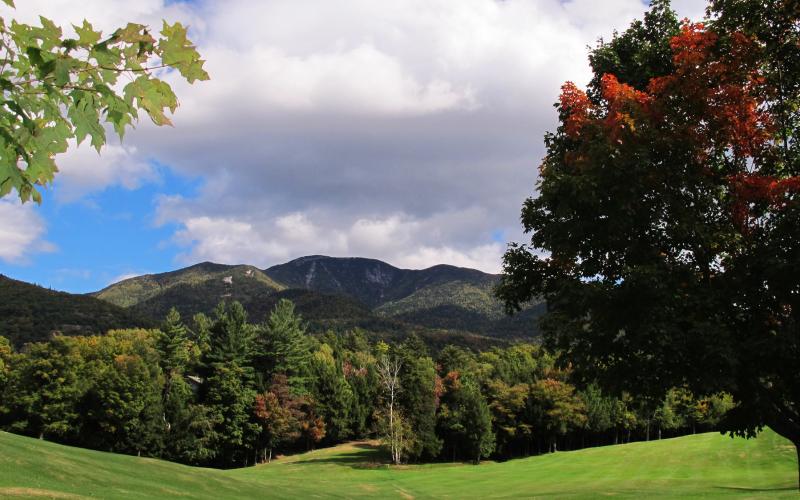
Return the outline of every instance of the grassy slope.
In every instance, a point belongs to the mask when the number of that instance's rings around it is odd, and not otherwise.
[[[227,471],[193,468],[156,460],[109,454],[66,447],[0,432],[0,497],[76,498],[80,496],[111,498],[148,498],[171,497],[222,499],[227,498],[317,498],[340,497],[411,498],[501,498],[545,496],[584,497],[613,494],[631,497],[709,497],[742,495],[746,498],[797,498],[795,451],[788,443],[770,431],[755,440],[732,439],[715,434],[706,434],[662,441],[567,452],[500,463],[486,463],[479,466],[443,464],[391,468],[373,463],[377,456],[374,448],[364,444],[350,444],[278,460],[269,465]]]

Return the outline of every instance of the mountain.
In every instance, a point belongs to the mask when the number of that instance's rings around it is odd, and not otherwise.
[[[534,304],[522,313],[510,318],[505,315],[501,304],[492,293],[500,277],[472,269],[440,264],[424,270],[400,269],[378,260],[362,258],[336,258],[316,255],[301,258],[263,270],[250,266],[229,266],[207,262],[168,273],[141,276],[122,281],[92,295],[153,319],[162,318],[171,307],[176,307],[185,317],[200,312],[210,312],[220,300],[238,300],[246,307],[252,321],[261,321],[281,298],[290,298],[315,330],[352,328],[357,326],[374,331],[401,335],[413,331],[424,336],[431,332],[485,336],[500,338],[530,338],[537,334],[536,319],[543,310],[542,304]]]
[[[167,293],[171,293],[172,300],[177,300],[176,307],[193,308],[212,299],[214,305],[224,298],[243,301],[252,296],[262,296],[286,288],[273,280],[255,267],[243,265],[235,266],[205,262],[179,270],[158,274],[150,274],[127,279],[111,285],[91,295],[121,307],[136,306]],[[191,296],[199,293],[201,297]]]
[[[348,295],[373,308],[408,296],[425,287],[457,281],[480,286],[493,285],[499,277],[475,270],[446,265],[439,265],[423,270],[410,270],[400,269],[378,260],[361,258],[335,258],[323,256],[310,256],[296,259],[287,263],[271,267],[264,271],[267,275],[291,288],[308,289],[325,293]]]
[[[79,335],[95,333],[104,333],[109,329],[156,326],[156,322],[135,312],[93,297],[55,291],[13,279],[0,275],[0,335],[7,337],[17,348],[25,343],[45,340],[54,333]]]
[[[532,304],[523,312],[512,317],[507,316],[500,301],[494,297],[493,290],[501,277],[472,269],[440,264],[420,271],[400,269],[378,260],[361,258],[335,258],[317,255],[297,259],[264,270],[267,275],[291,288],[298,288],[349,296],[369,306],[377,316],[428,328],[467,332],[496,337],[531,337],[538,334],[537,319],[544,309],[543,303]]]

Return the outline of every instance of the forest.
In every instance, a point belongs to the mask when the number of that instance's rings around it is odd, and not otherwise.
[[[201,313],[184,322],[175,309],[169,312],[159,329],[114,330],[99,336],[56,336],[48,342],[29,343],[17,352],[0,336],[0,426],[7,431],[93,449],[167,459],[188,464],[239,467],[270,461],[273,456],[364,438],[379,439],[393,462],[500,460],[567,449],[653,439],[713,429],[734,402],[728,394],[697,395],[676,387],[660,402],[626,393],[619,398],[604,394],[595,383],[578,390],[570,381],[570,370],[557,367],[554,354],[534,343],[524,343],[478,352],[450,345],[434,353],[415,335],[397,343],[372,342],[367,331],[357,329],[343,333],[309,334],[290,300],[281,300],[262,323],[251,323],[240,303],[220,304],[211,318]]]

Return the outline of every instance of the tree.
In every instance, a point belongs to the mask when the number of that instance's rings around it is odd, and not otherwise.
[[[80,423],[74,427],[79,431],[78,442],[82,445],[101,450],[142,455],[159,456],[163,447],[163,439],[166,429],[163,418],[162,395],[164,380],[159,364],[159,356],[156,348],[159,332],[144,330],[117,330],[100,337],[78,337],[72,341],[85,366],[80,377],[87,388],[77,408],[80,415]]]
[[[350,428],[351,418],[350,411],[353,405],[353,393],[345,378],[340,361],[333,356],[333,352],[328,344],[322,344],[321,348],[312,356],[311,367],[312,379],[311,390],[314,400],[316,410],[326,423],[326,436],[335,442],[340,441],[350,436]]]
[[[241,463],[247,464],[248,458],[247,450],[254,442],[259,430],[257,424],[251,422],[250,416],[256,394],[254,386],[254,370],[252,366],[254,339],[254,327],[246,322],[247,316],[241,303],[235,302],[226,308],[221,302],[215,310],[216,319],[210,329],[212,346],[207,356],[208,375],[204,384],[205,394],[205,401],[218,425],[214,429],[218,440],[217,447],[219,460],[226,466]]]
[[[498,291],[511,311],[535,297],[547,299],[548,313],[541,324],[548,342],[573,362],[583,381],[597,376],[606,386],[660,399],[671,386],[686,386],[699,395],[727,390],[739,404],[724,421],[728,431],[751,437],[766,424],[794,443],[800,453],[800,373],[795,369],[800,350],[797,334],[800,315],[800,173],[796,139],[800,118],[797,52],[799,10],[793,2],[719,1],[711,4],[717,20],[708,25],[685,23],[673,37],[668,29],[653,32],[652,44],[667,40],[672,53],[672,68],[638,67],[635,80],[619,68],[616,74],[596,72],[600,96],[589,95],[570,82],[564,85],[558,105],[560,128],[546,136],[547,153],[542,164],[537,197],[526,200],[521,214],[524,227],[531,236],[530,245],[511,245],[504,257],[505,274]],[[644,55],[648,43],[642,43],[633,49]]]
[[[453,460],[459,452],[464,455],[477,465],[482,457],[488,457],[495,449],[495,437],[492,426],[492,415],[486,400],[481,393],[480,388],[476,381],[469,376],[463,377],[459,372],[450,372],[444,379],[443,383],[445,388],[439,414],[439,426],[444,438],[444,447],[452,450]]]
[[[13,431],[42,438],[54,438],[67,439],[75,437],[79,430],[81,416],[78,403],[85,394],[88,385],[82,374],[85,362],[74,347],[75,340],[58,336],[48,343],[36,343],[29,346],[25,355],[17,358],[8,375],[3,399],[3,405],[8,413],[8,428]]]
[[[187,403],[191,393],[184,379],[184,373],[191,358],[193,347],[188,337],[187,329],[181,321],[180,315],[175,308],[171,308],[167,315],[159,333],[156,343],[156,347],[159,353],[159,359],[165,380],[162,392],[162,403],[164,410],[163,420],[167,426],[168,432],[171,426],[173,414],[181,412]]]
[[[310,346],[301,317],[295,313],[294,304],[286,299],[281,299],[270,314],[265,323],[258,330],[258,340],[261,353],[259,366],[261,373],[270,376],[277,373],[285,374],[289,384],[295,392],[300,393],[304,392],[309,364],[311,360],[311,351]]]
[[[412,459],[423,457],[434,458],[440,453],[442,443],[436,434],[436,415],[437,405],[436,382],[437,375],[434,364],[431,358],[425,355],[426,349],[418,337],[412,336],[403,343],[398,353],[401,359],[401,368],[399,373],[400,385],[403,389],[399,394],[398,402],[404,413],[413,438],[407,440],[407,458]]]
[[[13,355],[14,354],[13,349],[9,341],[4,337],[0,335],[0,395],[2,395],[8,376],[10,369],[10,362]],[[0,415],[2,412],[2,408],[0,408]]]
[[[394,423],[398,413],[396,406],[398,395],[401,389],[400,380],[400,372],[402,368],[402,362],[398,356],[389,354],[389,345],[382,342],[377,345],[378,357],[377,369],[380,382],[384,390],[385,402],[386,406],[385,410],[387,421],[385,441],[388,442],[392,461],[396,465],[402,462],[403,442],[405,438],[402,433],[404,426]]]
[[[353,404],[351,412],[351,424],[354,437],[359,438],[365,437],[371,432],[374,410],[378,405],[378,400],[381,388],[376,369],[376,360],[369,350],[358,350],[354,352],[348,351],[342,365],[343,374],[353,394]],[[363,348],[368,349],[369,345],[364,344]]]
[[[528,454],[528,445],[532,432],[532,426],[523,420],[523,415],[529,391],[528,384],[521,383],[510,386],[500,380],[495,379],[489,382],[488,386],[489,396],[489,407],[492,413],[492,420],[494,424],[498,453],[507,456],[513,456],[513,448],[515,444],[523,444],[525,454]]]
[[[261,427],[261,434],[258,440],[263,449],[263,461],[270,462],[272,457],[273,449],[284,443],[298,438],[300,434],[300,422],[302,418],[299,398],[291,393],[290,388],[284,375],[277,375],[273,380],[269,391],[257,395],[254,404],[254,416],[257,422]]]
[[[668,392],[664,400],[656,410],[653,419],[657,426],[658,430],[658,439],[662,438],[662,430],[675,430],[686,425],[686,418],[680,413],[679,408],[681,397],[681,391],[674,389]]]
[[[174,68],[190,83],[209,78],[198,53],[187,37],[187,29],[179,23],[163,23],[159,39],[152,36],[150,27],[132,23],[105,36],[85,20],[81,26],[72,26],[76,36],[69,37],[50,20],[40,16],[41,26],[30,26],[12,20],[10,26],[0,17],[0,85],[3,95],[0,111],[0,197],[15,190],[23,202],[31,199],[41,203],[41,194],[36,187],[49,185],[57,169],[55,155],[66,152],[70,138],[80,144],[87,136],[98,153],[106,142],[106,123],[121,137],[143,110],[157,126],[172,124],[164,111],[174,112],[178,106],[177,98],[168,84],[158,77],[160,69]],[[130,77],[123,87],[120,76]],[[2,0],[13,8],[13,0]]]
[[[597,384],[592,383],[583,391],[579,395],[584,402],[586,409],[586,430],[598,434],[603,434],[614,426],[613,417],[614,399],[603,394]]]
[[[227,466],[243,464],[247,465],[248,459],[247,449],[253,444],[259,430],[257,424],[251,423],[250,418],[251,410],[255,401],[256,391],[246,382],[247,378],[244,368],[234,362],[227,364],[219,363],[215,365],[212,373],[206,381],[207,386],[206,403],[214,414],[214,418],[219,424],[214,428],[218,438],[216,445],[221,463]]]
[[[530,396],[529,401],[534,419],[534,431],[543,434],[549,442],[550,451],[557,452],[557,437],[566,435],[570,430],[581,428],[586,424],[585,404],[576,393],[573,385],[551,378],[545,378],[537,381],[530,386]]]

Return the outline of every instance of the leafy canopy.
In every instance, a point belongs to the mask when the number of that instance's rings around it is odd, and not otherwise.
[[[196,48],[187,37],[187,28],[177,22],[171,25],[165,21],[157,39],[148,26],[130,23],[106,36],[85,20],[81,26],[73,26],[75,36],[67,36],[62,29],[47,18],[40,17],[40,26],[32,26],[12,20],[10,25],[0,17],[0,173],[0,196],[5,196],[15,189],[21,201],[42,201],[38,187],[50,184],[58,170],[54,156],[67,150],[68,140],[73,139],[79,144],[87,139],[98,152],[107,141],[107,124],[122,138],[126,129],[136,121],[141,110],[157,125],[172,125],[165,111],[175,113],[179,101],[170,86],[160,78],[172,68],[190,83],[209,79]],[[12,0],[3,0],[9,6],[14,7]]]
[[[522,210],[523,227],[531,236],[530,245],[511,245],[504,258],[505,274],[498,292],[512,311],[533,298],[546,298],[549,310],[542,325],[549,342],[589,381],[598,376],[613,389],[661,398],[670,387],[685,385],[700,394],[728,390],[738,403],[723,424],[732,432],[751,436],[767,424],[800,447],[800,378],[798,374],[800,302],[800,167],[797,138],[800,133],[800,70],[797,47],[800,42],[800,13],[795,2],[742,0],[711,2],[712,21],[704,25],[685,22],[677,31],[665,1],[656,3],[647,18],[617,39],[596,49],[590,58],[595,74],[588,93],[567,81],[557,107],[561,126],[546,136],[547,153],[541,167],[537,196],[527,199]],[[657,54],[669,48],[669,64]]]

